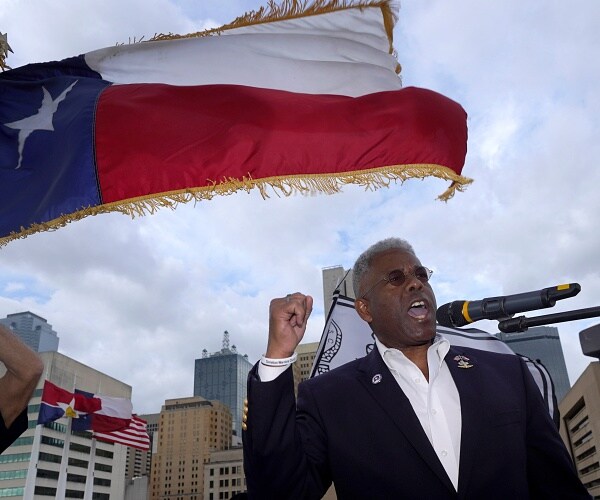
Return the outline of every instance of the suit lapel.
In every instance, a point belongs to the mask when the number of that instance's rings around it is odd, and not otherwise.
[[[477,372],[478,365],[476,357],[471,350],[467,354],[459,347],[451,347],[445,359],[447,365],[457,387],[460,399],[462,424],[461,425],[461,439],[458,492],[464,491],[473,472],[476,458],[481,445],[480,438],[483,422],[481,415],[481,394],[485,389],[482,384],[481,377]]]
[[[400,431],[426,463],[440,479],[451,491],[455,491],[453,486],[441,463],[434,451],[408,399],[383,361],[377,347],[364,358],[359,366],[359,380]]]

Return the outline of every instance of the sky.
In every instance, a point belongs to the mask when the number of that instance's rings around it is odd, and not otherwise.
[[[58,351],[132,386],[133,409],[139,413],[158,413],[165,399],[192,396],[195,358],[220,349],[225,329],[239,352],[255,362],[266,349],[269,300],[298,291],[314,296],[316,305],[303,341],[319,341],[324,323],[322,269],[331,266],[351,267],[361,251],[380,239],[395,235],[411,242],[422,263],[435,271],[431,281],[438,304],[531,291],[577,281],[583,289],[576,297],[558,302],[555,308],[526,314],[530,316],[600,306],[600,171],[597,164],[600,157],[600,3],[593,0],[482,2],[478,0],[403,0],[393,40],[401,64],[403,85],[430,88],[459,102],[468,113],[469,141],[463,174],[475,182],[446,203],[435,199],[448,185],[439,179],[411,180],[372,192],[350,185],[340,194],[261,198],[258,192],[233,194],[134,219],[118,214],[105,214],[78,221],[56,231],[36,234],[0,247],[0,317],[28,310],[48,320],[61,339]],[[260,1],[88,0],[0,0],[0,27],[14,51],[6,61],[11,67],[57,59],[160,33],[187,33],[228,23],[245,12],[260,7]],[[572,385],[593,359],[582,354],[578,332],[600,321],[596,318],[557,324]],[[482,320],[472,325],[494,333],[496,322]]]

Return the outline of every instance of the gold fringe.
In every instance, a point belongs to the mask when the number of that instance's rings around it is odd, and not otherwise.
[[[288,196],[297,193],[305,195],[313,195],[319,193],[333,194],[341,191],[343,185],[352,184],[362,186],[367,190],[371,191],[384,187],[389,187],[392,182],[403,181],[412,178],[422,179],[431,176],[452,182],[447,190],[437,198],[442,201],[448,201],[456,191],[463,191],[473,180],[457,174],[448,167],[432,164],[418,164],[414,165],[392,166],[335,174],[324,174],[277,176],[254,180],[250,174],[242,179],[225,178],[218,182],[213,180],[210,186],[181,190],[146,196],[94,207],[89,207],[67,215],[63,215],[47,223],[33,224],[29,228],[21,227],[19,232],[12,232],[8,236],[0,238],[0,248],[11,241],[44,231],[52,231],[83,218],[109,212],[119,212],[133,218],[156,213],[161,208],[176,209],[179,204],[209,200],[218,195],[230,195],[240,191],[250,192],[253,188],[257,188],[264,200],[269,198],[268,189],[271,188],[277,196],[281,195]]]
[[[312,0],[309,4],[308,0],[284,0],[279,4],[272,0],[268,0],[268,4],[255,11],[251,11],[237,18],[233,21],[218,28],[209,29],[184,35],[170,33],[166,34],[156,34],[148,41],[159,41],[219,35],[227,30],[254,25],[317,15],[343,10],[358,8],[362,10],[371,7],[379,7],[382,11],[384,24],[389,42],[389,53],[394,54],[393,41],[393,29],[397,19],[394,9],[396,4],[390,0]],[[400,73],[401,67],[398,62],[396,72]]]

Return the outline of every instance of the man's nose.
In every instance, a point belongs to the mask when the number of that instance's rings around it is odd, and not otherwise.
[[[417,278],[414,274],[410,273],[409,273],[407,277],[407,282],[406,287],[408,291],[412,291],[416,290],[424,288],[423,287],[423,282]]]

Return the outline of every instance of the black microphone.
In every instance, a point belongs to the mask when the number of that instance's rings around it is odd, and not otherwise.
[[[571,283],[542,289],[542,290],[497,297],[487,298],[475,301],[455,301],[442,305],[437,309],[436,318],[439,325],[447,327],[461,327],[473,322],[484,319],[493,319],[508,318],[517,313],[551,307],[559,300],[575,296],[580,292],[581,286],[577,283]]]

